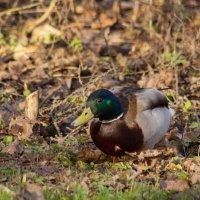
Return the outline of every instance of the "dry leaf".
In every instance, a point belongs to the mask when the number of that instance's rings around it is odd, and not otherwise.
[[[138,85],[141,87],[145,87],[149,88],[154,87],[163,87],[170,86],[172,83],[174,79],[174,76],[172,71],[161,70],[159,73],[155,73],[151,72],[147,75],[142,76],[141,80],[138,81]]]
[[[34,184],[29,184],[25,187],[27,188],[23,190],[21,195],[23,195],[21,196],[25,199],[34,200],[43,200],[45,199],[44,196],[42,187],[38,185]]]
[[[13,57],[15,60],[25,60],[29,59],[29,58],[33,53],[37,52],[38,48],[39,47],[31,45],[26,47],[21,45],[19,45],[15,48],[14,52]]]
[[[14,139],[16,140],[14,141],[3,149],[2,151],[7,153],[9,154],[13,154],[17,153],[18,154],[22,154],[24,150],[24,145],[21,143],[20,142],[18,139]]]
[[[132,46],[132,50],[131,50],[133,55],[134,54],[135,54],[139,52],[140,55],[147,55],[152,49],[152,45],[151,47],[150,43],[146,42],[143,42],[141,41],[133,45]]]
[[[15,135],[20,140],[29,140],[32,133],[33,126],[34,124],[31,120],[21,117],[17,117],[16,119],[12,119],[9,125],[9,132],[11,135]]]
[[[155,149],[156,150],[150,149],[143,151],[138,155],[139,160],[140,159],[147,158],[156,157],[162,154],[162,151],[159,151]]]
[[[139,159],[150,158],[157,157],[162,155],[163,156],[167,156],[177,154],[177,152],[176,148],[171,148],[169,147],[162,150],[152,149],[150,149],[146,150],[141,152],[138,156]]]
[[[32,43],[37,42],[42,42],[47,43],[47,44],[52,42],[51,39],[51,38],[56,37],[62,37],[62,35],[61,31],[48,24],[45,24],[41,25],[34,29],[32,33],[31,41]]]
[[[0,108],[0,120],[3,121],[4,125],[7,125],[9,122],[11,118],[11,117],[15,116],[18,112],[17,111],[13,106],[14,105],[12,105],[7,102],[3,104]]]
[[[60,145],[64,145],[66,142],[66,140],[67,136],[63,137],[65,136],[61,136],[57,135],[55,137],[51,137],[51,140],[55,142]]]
[[[10,77],[10,74],[6,71],[5,71],[2,69],[1,68],[0,75],[0,81],[3,81],[1,80],[6,79]]]
[[[91,24],[91,28],[94,29],[104,28],[109,27],[116,23],[117,19],[114,17],[110,18],[112,17],[109,17],[103,13],[102,13],[97,21],[96,21]]]
[[[100,83],[100,87],[105,88],[107,88],[115,86],[120,84],[120,82],[119,81],[114,79],[111,75],[107,75],[102,78],[102,82]]]
[[[40,166],[38,169],[38,166],[36,167],[37,171],[38,174],[42,176],[47,176],[51,175],[57,171],[59,170],[55,167],[53,166],[48,165],[50,166],[45,166],[47,165],[43,166]]]
[[[195,173],[195,174],[192,175],[190,179],[191,183],[194,184],[200,183],[200,174]]]
[[[183,164],[189,172],[191,172],[200,173],[200,159],[196,160],[188,160],[190,159],[186,160],[183,162]]]
[[[92,150],[89,148],[84,148],[80,151],[79,155],[79,159],[80,159],[85,162],[91,162],[99,160],[100,156],[102,155],[101,151],[97,149],[98,150]]]
[[[187,189],[189,189],[189,184],[185,181],[180,179],[174,178],[170,178],[172,179],[169,179],[161,181],[161,183],[160,184],[162,189],[166,190],[179,191],[183,191]]]

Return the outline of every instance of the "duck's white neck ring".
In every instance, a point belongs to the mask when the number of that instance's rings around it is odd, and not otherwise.
[[[123,117],[124,113],[121,113],[117,118],[107,121],[102,120],[101,122],[104,123],[102,124],[110,123],[119,119],[122,117]]]

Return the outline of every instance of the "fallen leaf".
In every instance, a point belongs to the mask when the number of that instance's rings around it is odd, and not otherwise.
[[[190,178],[191,183],[194,184],[200,183],[200,174],[194,173]]]
[[[191,172],[200,173],[200,159],[196,160],[192,160],[188,159],[184,161],[183,164],[189,172]]]
[[[120,53],[120,54],[124,55],[128,55],[129,51],[130,53],[130,47],[128,45],[124,45],[121,44],[117,45],[111,45],[107,46],[107,45],[101,47],[100,52],[99,51],[100,56],[109,56],[114,57],[118,54]]]
[[[107,75],[102,78],[102,82],[100,83],[100,87],[105,88],[107,88],[115,86],[120,84],[120,82],[112,77],[111,75]]]
[[[149,149],[147,150],[146,150],[140,153],[138,156],[139,159],[148,158],[152,157],[156,157],[162,154],[162,151],[159,151],[155,149],[156,150]]]
[[[21,143],[20,142],[18,139],[14,139],[16,140],[10,144],[3,149],[2,148],[2,152],[8,153],[9,154],[13,154],[17,153],[18,154],[22,154],[24,150],[24,145]]]
[[[162,150],[152,149],[150,149],[143,151],[138,155],[138,159],[142,160],[146,158],[154,158],[159,156],[163,156],[176,155],[177,153],[177,152],[176,148],[171,148],[169,147]],[[135,158],[135,153],[126,153],[131,156],[132,154]]]
[[[32,133],[32,131],[34,123],[30,120],[19,116],[19,117],[15,118],[17,119],[12,119],[9,125],[9,132],[11,135],[15,135],[20,140],[29,140]]]
[[[128,69],[135,71],[137,71],[146,70],[147,66],[147,64],[144,59],[138,58],[129,58],[127,63]]]
[[[66,142],[66,140],[67,136],[63,137],[65,136],[56,135],[55,137],[51,137],[51,140],[55,142],[60,145],[64,145]]]
[[[174,77],[173,72],[171,71],[164,70],[160,70],[160,72],[159,73],[155,73],[151,72],[146,75],[142,76],[142,78],[138,81],[138,85],[141,87],[145,87],[149,88],[154,87],[163,87],[163,88],[167,86],[169,86],[173,83]],[[166,78],[167,76],[167,80]]]
[[[135,44],[133,44],[131,50],[132,54],[135,54],[139,52],[141,56],[142,55],[147,55],[152,49],[152,45],[151,47],[150,43],[146,42],[142,42],[142,40],[139,44],[139,42]]]
[[[100,158],[102,154],[98,149],[96,150],[92,150],[88,148],[84,148],[80,151],[79,155],[79,159],[85,162],[93,162],[99,160],[99,158]]]
[[[43,42],[47,44],[51,43],[53,42],[53,38],[59,38],[57,37],[61,38],[62,36],[62,35],[61,31],[48,24],[44,24],[42,25],[41,25],[34,29],[32,33],[31,41],[32,43],[37,42],[37,43],[39,42]]]
[[[2,121],[5,127],[6,124],[7,125],[12,117],[18,114],[17,110],[14,108],[14,106],[7,102],[3,104],[0,108],[0,121]]]
[[[25,189],[22,190],[22,194],[21,194],[24,199],[35,200],[43,200],[45,199],[44,196],[42,187],[38,185],[34,184],[28,184]]]
[[[116,23],[117,19],[114,17],[109,17],[103,13],[101,14],[100,15],[99,19],[91,24],[91,28],[94,29],[104,28],[109,27]]]
[[[187,189],[189,189],[189,184],[185,181],[181,179],[174,178],[170,178],[172,179],[169,179],[161,181],[161,183],[160,184],[162,189],[168,191],[168,190],[175,191],[183,191]]]
[[[29,59],[32,54],[36,52],[37,52],[38,48],[39,47],[31,45],[26,47],[27,46],[18,45],[14,50],[13,58],[16,60],[25,60]]]
[[[6,79],[10,77],[10,74],[6,71],[5,71],[2,69],[1,68],[0,75],[0,80]]]
[[[39,175],[43,176],[47,176],[51,175],[57,171],[58,171],[56,167],[52,166],[48,166],[44,165],[46,166],[35,167],[35,169]]]

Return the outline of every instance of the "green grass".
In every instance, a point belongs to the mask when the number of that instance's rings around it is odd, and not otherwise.
[[[0,200],[12,200],[12,194],[7,191],[6,191],[2,188],[0,188]]]
[[[129,200],[133,199],[154,200],[158,199],[159,200],[163,200],[167,199],[167,193],[162,191],[158,189],[152,188],[151,186],[143,185],[145,184],[134,183],[131,189],[126,189],[117,191],[113,191],[112,187],[107,187],[100,184],[100,186],[98,189],[98,191],[93,194],[90,194],[89,190],[87,188],[80,185],[79,184],[75,185],[71,194],[72,195],[63,194],[58,192],[57,190],[58,188],[53,191],[52,193],[52,189],[48,188],[45,191],[45,198],[49,200],[56,200],[54,199],[63,200],[67,199],[74,200],[106,200]]]
[[[170,198],[178,200],[195,200],[200,197],[199,191],[200,187],[200,185],[198,185],[193,189],[188,190],[188,191],[177,193],[172,193],[166,192],[154,187],[144,184],[137,183],[133,183],[132,187],[130,189],[126,189],[117,191],[113,191],[113,189],[109,187],[103,186],[100,184],[101,186],[98,191],[94,191],[93,195],[87,188],[80,185],[81,184],[76,184],[70,194],[66,191],[58,187],[54,189],[50,188],[46,188],[45,193],[45,199],[52,200],[106,200],[159,200],[166,200]]]

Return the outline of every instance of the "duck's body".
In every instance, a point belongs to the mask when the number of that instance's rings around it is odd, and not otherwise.
[[[167,131],[169,127],[172,116],[171,109],[168,108],[168,103],[166,97],[159,91],[155,89],[144,89],[122,88],[118,88],[113,90],[113,94],[107,90],[104,89],[96,91],[88,98],[89,106],[96,116],[90,123],[90,131],[91,137],[98,148],[105,153],[109,155],[115,156],[119,156],[124,155],[125,152],[136,152],[140,151],[144,149],[153,148],[155,144],[159,142]],[[98,112],[100,108],[105,110],[105,108],[110,109],[106,114]],[[109,100],[114,101],[118,101],[119,105],[117,104],[111,107]],[[101,99],[104,103],[100,102],[96,103],[96,99]],[[110,108],[115,107],[115,111]],[[110,95],[114,96],[112,100]],[[101,104],[105,104],[103,108]],[[95,106],[99,107],[97,110]]]

